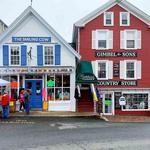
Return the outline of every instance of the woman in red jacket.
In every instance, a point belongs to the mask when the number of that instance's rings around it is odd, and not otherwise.
[[[5,118],[3,119],[8,118],[9,114],[9,104],[10,98],[7,92],[5,90],[4,92],[4,96],[3,94],[1,103],[2,107],[2,118]]]

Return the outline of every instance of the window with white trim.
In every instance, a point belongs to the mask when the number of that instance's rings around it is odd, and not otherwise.
[[[141,79],[141,71],[142,73],[141,61],[133,60],[123,60],[125,61],[120,61],[120,79],[125,79],[130,80],[137,79]]]
[[[106,78],[107,76],[106,72],[107,72],[106,66],[106,62],[99,62],[98,65],[98,78]]]
[[[125,31],[121,31],[120,34],[120,48],[123,49],[141,49],[141,31],[135,30],[123,30]]]
[[[135,110],[144,110],[148,109],[148,93],[124,93],[123,96],[124,96],[126,100],[126,104],[127,105],[123,106],[123,110],[130,110],[128,111]]]
[[[120,12],[120,26],[129,26],[130,24],[130,13],[128,12]]]
[[[113,62],[111,61],[106,60],[102,60],[100,61],[96,61],[95,71],[96,75],[97,78],[101,80],[112,79],[113,77]]]
[[[113,26],[114,24],[114,13],[112,12],[105,12],[104,15],[104,26]]]
[[[47,77],[47,97],[48,101],[70,101],[70,85],[71,87],[70,82],[70,74],[49,74]]]
[[[113,31],[109,30],[94,30],[96,31],[92,31],[92,49],[101,50],[109,49],[113,49]]]
[[[53,46],[45,46],[44,49],[44,64],[47,65],[53,65],[54,63],[54,51]]]
[[[12,65],[16,65],[16,66],[20,65],[20,53],[19,46],[11,46],[10,49],[10,64]]]
[[[126,78],[135,78],[135,62],[126,62]]]

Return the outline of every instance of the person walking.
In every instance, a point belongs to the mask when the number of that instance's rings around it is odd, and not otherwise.
[[[24,91],[23,89],[20,93],[19,99],[20,103],[20,107],[19,112],[22,112],[22,106],[23,108],[23,112],[25,109],[25,102],[24,95]]]
[[[25,106],[26,114],[29,115],[30,111],[30,91],[29,90],[25,90],[24,92]]]
[[[3,119],[7,119],[9,116],[9,104],[10,98],[7,91],[4,91],[4,96],[3,94],[1,103],[2,107],[2,117]]]

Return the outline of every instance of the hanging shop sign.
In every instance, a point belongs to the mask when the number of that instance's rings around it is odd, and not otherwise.
[[[132,81],[124,80],[122,81],[98,81],[98,85],[101,86],[137,86],[137,81]]]
[[[137,57],[137,52],[95,52],[95,56],[98,57]]]
[[[71,68],[36,68],[32,67],[30,68],[0,68],[0,74],[9,74],[7,75],[12,74],[35,74],[39,73],[37,74],[48,73],[69,73],[73,71],[73,69]]]
[[[12,42],[29,42],[36,43],[36,42],[40,43],[44,43],[51,42],[51,37],[12,37]]]
[[[119,99],[119,104],[122,106],[126,105],[126,100],[124,96],[121,96]]]

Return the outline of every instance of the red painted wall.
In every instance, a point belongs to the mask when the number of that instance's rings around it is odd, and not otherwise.
[[[80,53],[82,60],[94,61],[95,60],[111,60],[114,62],[118,62],[121,60],[128,60],[126,59],[133,60],[141,60],[142,62],[142,79],[138,80],[138,86],[130,87],[126,87],[129,88],[150,88],[150,29],[149,29],[147,24],[146,24],[142,21],[136,17],[130,14],[130,26],[122,27],[120,27],[120,19],[119,14],[121,11],[125,11],[124,9],[117,5],[108,10],[114,12],[114,26],[110,27],[105,27],[103,24],[103,14],[99,16],[93,20],[86,24],[87,25],[83,28],[80,28]],[[95,55],[96,50],[92,50],[92,30],[96,30],[97,29],[106,29],[113,30],[113,50],[104,50],[101,52],[113,52],[130,51],[128,50],[120,50],[120,30],[129,29],[134,29],[141,30],[142,32],[142,49],[136,50],[131,50],[132,52],[134,51],[138,53],[138,57],[134,58],[114,58],[110,57],[104,58],[96,58]],[[120,78],[113,78],[113,80],[120,80]],[[119,88],[117,85],[117,87],[113,86],[113,88]],[[110,88],[111,88],[111,86],[107,87]]]

